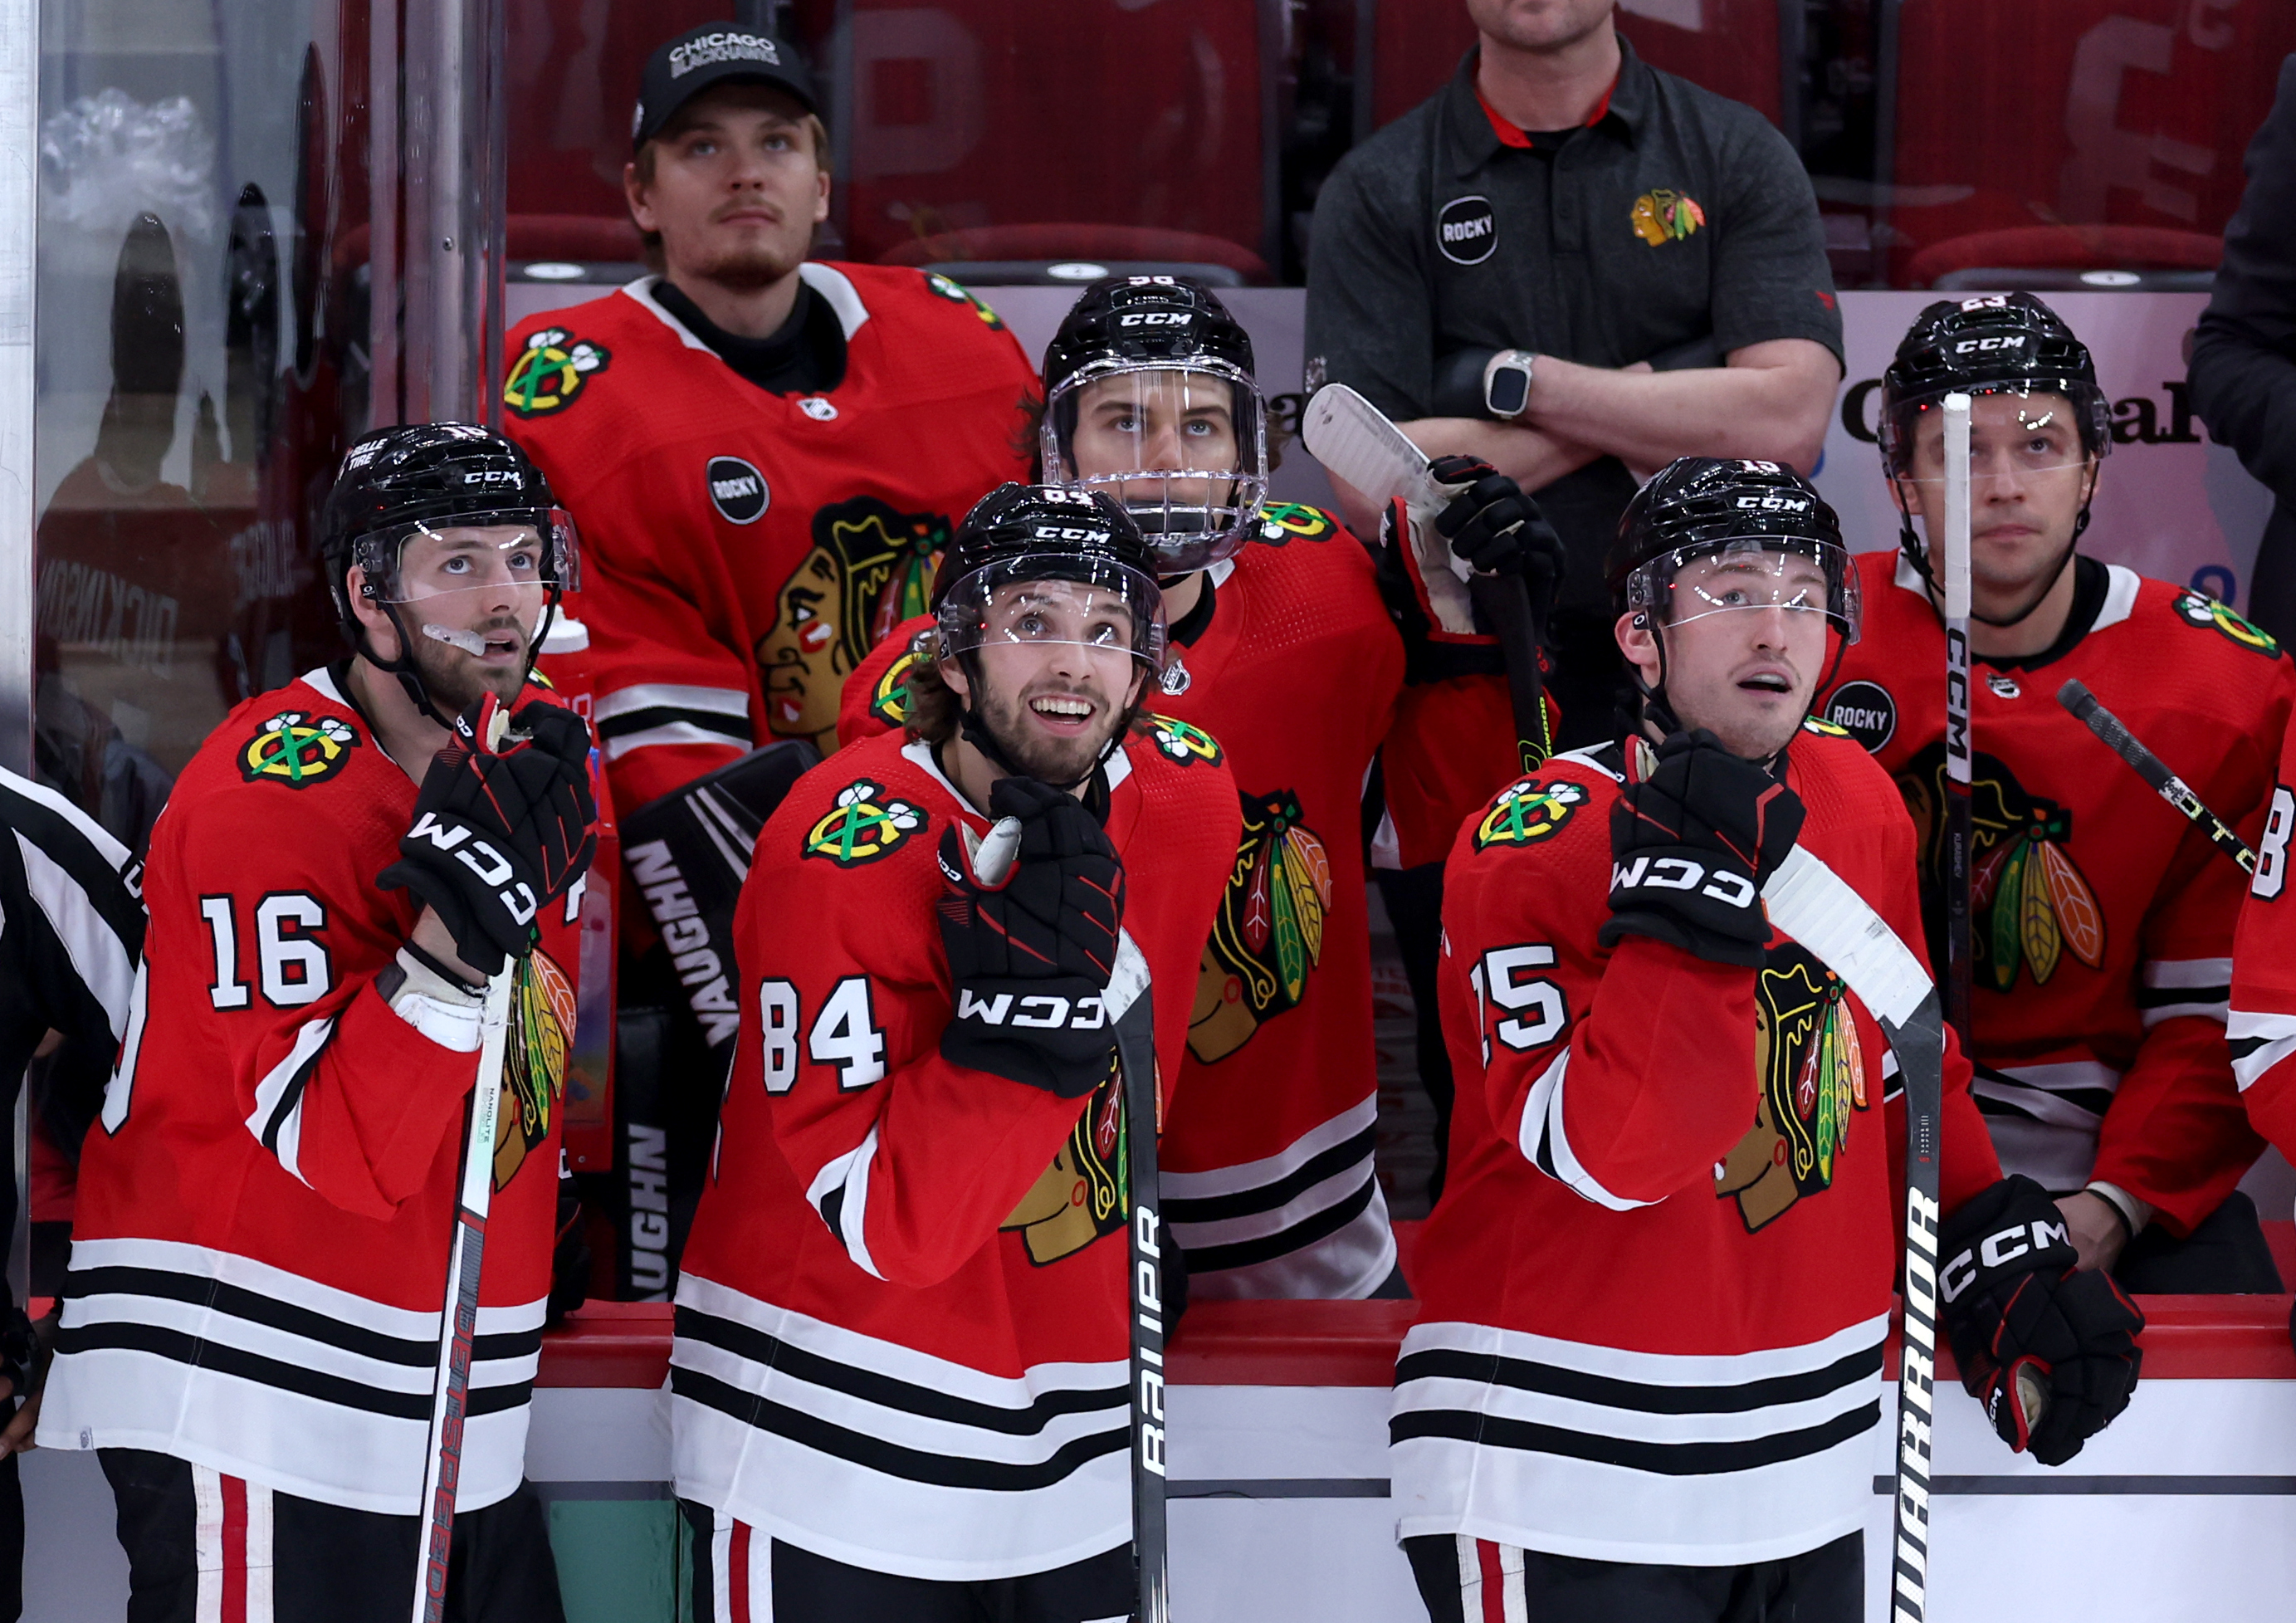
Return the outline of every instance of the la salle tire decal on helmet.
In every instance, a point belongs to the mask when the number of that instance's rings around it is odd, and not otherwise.
[[[1496,248],[1496,213],[1488,198],[1479,194],[1455,199],[1444,206],[1438,217],[1438,244],[1446,258],[1461,266],[1473,266],[1490,258]]]
[[[1886,690],[1872,681],[1858,680],[1846,684],[1837,689],[1825,706],[1824,719],[1852,736],[1871,753],[1878,753],[1892,738],[1898,716],[1894,699]]]
[[[706,476],[711,503],[722,518],[737,526],[753,523],[766,512],[770,504],[770,491],[761,472],[752,463],[738,456],[723,455],[712,457],[707,464]]]

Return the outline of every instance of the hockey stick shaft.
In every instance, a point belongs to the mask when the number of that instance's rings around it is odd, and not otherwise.
[[[468,1390],[490,1196],[509,1007],[516,963],[512,962],[489,980],[483,1011],[479,1062],[468,1111],[448,1256],[439,1364],[429,1435],[421,1510],[425,1544],[414,1603],[413,1623],[439,1623],[444,1612]]]
[[[1941,873],[1947,930],[1946,1018],[1967,1047],[1971,1034],[1971,1003],[1973,980],[1972,917],[1972,758],[1969,629],[1971,609],[1970,398],[1954,392],[1944,398],[1942,415],[1945,472],[1940,533],[1942,607],[1947,648],[1945,850]]]
[[[1539,640],[1526,583],[1518,576],[1476,576],[1468,582],[1472,602],[1496,637],[1503,659],[1518,743],[1519,760],[1523,773],[1534,772],[1553,752],[1553,740],[1548,728],[1539,662]]]
[[[2112,750],[2167,801],[2202,832],[2218,849],[2252,875],[2256,863],[2255,854],[2234,830],[2221,820],[2206,804],[2078,679],[2068,679],[2058,691],[2058,702]]]

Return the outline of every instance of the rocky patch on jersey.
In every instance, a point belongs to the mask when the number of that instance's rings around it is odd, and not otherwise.
[[[922,656],[913,647],[902,652],[878,678],[871,693],[867,713],[893,728],[904,727],[909,696],[908,677]]]
[[[2103,967],[2107,926],[2093,889],[2068,851],[2072,811],[2053,800],[2030,793],[1999,758],[1979,750],[1972,763],[1972,921],[1973,985],[2006,994],[2014,985],[2021,963],[2037,985],[2047,983],[2068,955],[2094,970]],[[1942,902],[1939,884],[1944,850],[1945,760],[1941,741],[1916,754],[1900,784],[1920,835],[1924,904],[1933,939],[1942,939]]]
[[[952,301],[970,305],[980,320],[992,330],[1004,331],[1005,324],[996,312],[975,294],[952,279],[939,274],[928,272],[925,275],[929,288],[939,296]]]
[[[564,1085],[576,1017],[574,989],[564,972],[549,955],[537,948],[521,962],[513,989],[512,1034],[505,1046],[504,1089],[494,1161],[494,1187],[506,1187],[529,1155],[546,1142]]]
[[[1837,1163],[1845,1151],[1853,1114],[1870,1108],[1860,1043],[1841,979],[1800,946],[1788,942],[1771,948],[1757,980],[1757,1065],[1761,1082],[1754,1127],[1714,1169],[1717,1199],[1734,1198],[1748,1232],[1758,1232],[1802,1199],[1830,1189]]]
[[[805,833],[801,855],[805,857],[824,857],[843,867],[864,865],[890,855],[927,825],[928,814],[922,808],[889,796],[883,787],[864,778],[838,791],[834,808],[817,820]]]
[[[1152,713],[1145,719],[1149,738],[1160,752],[1183,766],[1197,762],[1218,766],[1224,758],[1219,744],[1209,733],[1177,718]]]
[[[2213,629],[2233,642],[2268,658],[2277,658],[2282,647],[2276,638],[2240,616],[2219,600],[2195,591],[2185,591],[2172,600],[2172,607],[2178,617],[2194,627]]]
[[[1544,784],[1528,778],[1504,789],[1479,821],[1473,839],[1475,850],[1480,851],[1493,845],[1521,845],[1544,840],[1558,833],[1589,796],[1585,786],[1567,780]]]
[[[326,781],[349,763],[351,750],[360,742],[354,728],[341,718],[286,710],[270,717],[239,751],[239,766],[245,781],[266,780],[301,789]]]
[[[551,414],[567,408],[584,390],[591,376],[605,369],[611,357],[603,346],[575,338],[564,329],[550,328],[534,333],[513,361],[504,384],[504,404],[522,419]]]
[[[705,480],[713,506],[729,523],[744,526],[754,522],[765,513],[770,504],[770,490],[760,471],[752,463],[738,456],[722,455],[710,458],[706,465]]]
[[[1298,1006],[1320,954],[1333,890],[1328,850],[1322,838],[1303,824],[1297,793],[1286,791],[1267,796],[1242,795],[1242,828],[1237,855],[1201,958],[1188,1040],[1190,1050],[1201,1062],[1216,1062],[1242,1047],[1262,1022]]]
[[[1095,1089],[1078,1123],[1050,1166],[1006,1218],[999,1230],[1020,1232],[1031,1263],[1040,1267],[1072,1256],[1102,1237],[1125,1230],[1129,1204],[1127,1124],[1120,1076],[1111,1057],[1110,1074]]]
[[[1324,541],[1338,531],[1338,527],[1331,516],[1316,507],[1286,502],[1265,504],[1259,513],[1259,539],[1264,545],[1283,545],[1292,539]]]

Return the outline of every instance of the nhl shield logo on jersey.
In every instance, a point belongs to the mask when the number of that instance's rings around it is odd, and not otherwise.
[[[1546,785],[1527,778],[1502,791],[1477,824],[1473,846],[1478,852],[1494,845],[1522,845],[1543,840],[1556,835],[1589,796],[1586,787],[1566,780]]]
[[[315,717],[304,711],[283,711],[267,719],[258,733],[243,745],[239,754],[240,769],[246,781],[269,780],[299,789],[324,782],[339,773],[350,760],[349,751],[360,742],[351,725],[336,717]]]
[[[1337,527],[1329,515],[1314,507],[1300,504],[1284,502],[1266,504],[1259,512],[1259,539],[1266,545],[1283,545],[1292,539],[1325,540],[1335,532]]]
[[[1209,733],[1178,718],[1153,713],[1147,719],[1150,739],[1161,754],[1183,766],[1199,762],[1218,766],[1224,758],[1219,744]]]
[[[529,1155],[545,1143],[562,1093],[576,1017],[574,989],[563,971],[548,954],[537,948],[521,963],[514,987],[512,1036],[506,1045],[504,1090],[494,1164],[494,1185],[498,1190],[507,1186]]]
[[[534,333],[513,362],[504,385],[504,404],[522,419],[551,414],[564,409],[584,390],[590,376],[606,368],[611,356],[602,345],[575,338],[564,329],[550,328]]]
[[[2187,623],[2199,627],[2212,628],[2233,642],[2268,658],[2277,658],[2282,647],[2275,637],[2245,619],[2220,601],[2194,590],[2179,594],[2171,602],[2176,614]]]
[[[1754,1127],[1715,1168],[1716,1198],[1735,1198],[1747,1231],[1757,1232],[1805,1197],[1828,1190],[1846,1145],[1853,1114],[1870,1108],[1860,1041],[1841,979],[1800,946],[1788,942],[1770,950],[1756,981],[1757,1066],[1761,1083]]]
[[[1242,795],[1243,819],[1237,856],[1202,956],[1188,1036],[1189,1050],[1203,1063],[1216,1062],[1242,1047],[1263,1022],[1299,1006],[1319,957],[1333,893],[1328,850],[1322,838],[1303,824],[1297,793],[1285,790],[1269,796]]]
[[[888,796],[882,787],[865,778],[837,792],[835,808],[815,822],[805,835],[801,856],[824,857],[841,866],[863,865],[891,854],[927,824],[928,816],[923,809]]]
[[[1102,1237],[1126,1230],[1129,1203],[1127,1125],[1120,1078],[1111,1055],[1110,1073],[1095,1089],[1081,1119],[1052,1163],[999,1227],[1002,1231],[1020,1233],[1031,1264],[1042,1267],[1078,1253]]]

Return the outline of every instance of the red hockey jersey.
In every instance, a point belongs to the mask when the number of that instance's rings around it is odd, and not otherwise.
[[[504,430],[533,455],[582,530],[584,583],[567,610],[590,627],[599,726],[618,807],[632,810],[773,737],[808,737],[830,752],[842,682],[878,638],[926,605],[936,555],[959,518],[997,482],[1029,477],[1032,447],[1021,402],[1037,385],[1020,346],[988,309],[948,279],[906,268],[805,264],[799,274],[840,318],[848,343],[844,379],[825,394],[775,396],[745,381],[652,299],[645,278],[599,300],[530,317],[512,332]]]
[[[1505,791],[1461,832],[1447,867],[1441,1012],[1458,1083],[1447,1187],[1422,1234],[1414,1281],[1425,1312],[1405,1339],[1390,1422],[1400,1537],[1460,1534],[1580,1558],[1666,1564],[1734,1565],[1806,1552],[1862,1525],[1872,1499],[1882,1359],[1900,1233],[1904,1120],[1894,1062],[1867,1008],[1823,962],[1778,933],[1759,971],[1710,963],[1642,936],[1603,949],[1620,749],[1563,754]],[[1912,829],[1890,781],[1846,738],[1809,729],[1792,744],[1788,780],[1807,810],[1799,844],[1833,870],[1908,944],[1920,940]],[[1941,1174],[1947,1211],[1999,1176],[1957,1049],[1948,1047]]]
[[[373,989],[421,913],[412,893],[375,885],[413,819],[417,789],[324,669],[236,707],[185,768],[154,829],[144,884],[151,921],[119,1065],[80,1165],[74,1244],[39,1439],[44,1447],[152,1449],[329,1504],[410,1517],[419,1511],[464,1111],[478,1060],[420,1034]],[[457,1504],[465,1510],[499,1501],[518,1485],[551,1272],[565,1056],[573,1032],[578,887],[541,917],[542,939],[517,980]]]
[[[988,826],[942,775],[928,746],[886,735],[852,745],[802,779],[760,835],[735,925],[746,1010],[716,1159],[684,1257],[670,1376],[676,1491],[818,1554],[874,1570],[950,1581],[1041,1571],[1109,1550],[1129,1537],[1125,1118],[1114,1080],[1081,1102],[949,1064],[939,1048],[953,992],[931,907],[945,889],[935,854],[945,829]],[[1127,868],[1125,924],[1150,964],[1160,1065],[1167,1092],[1185,1045],[1199,954],[1236,847],[1237,791],[1216,753],[1137,735],[1109,763],[1109,833]]]
[[[2251,1122],[2284,1155],[2296,1154],[2296,1066],[2285,1063],[2296,1051],[2296,900],[2289,900],[2289,844],[2296,821],[2296,722],[2284,741],[2260,835],[2251,843],[2257,855],[2256,872],[2241,910],[2233,956],[2228,1037],[2234,1073]]]
[[[2075,615],[2095,619],[2067,652],[2039,663],[1972,661],[1974,1084],[2004,1165],[2061,1193],[2102,1179],[2151,1202],[2170,1233],[2182,1234],[2217,1207],[2262,1150],[2240,1106],[2224,1029],[2243,873],[2056,701],[2062,683],[2077,677],[2252,844],[2259,838],[2296,685],[2296,668],[2270,639],[2206,596],[2084,559]],[[1941,946],[1942,917],[1932,879],[1941,853],[1945,647],[1941,623],[1912,570],[1895,553],[1860,556],[1865,629],[1819,712],[1854,732],[1899,783],[1919,828],[1932,941]]]
[[[1187,1054],[1160,1149],[1163,1217],[1188,1253],[1192,1294],[1201,1299],[1367,1296],[1393,1271],[1396,1248],[1374,1167],[1377,1098],[1361,818],[1363,781],[1393,717],[1402,677],[1402,643],[1382,608],[1366,551],[1327,512],[1282,504],[1267,509],[1259,542],[1206,573],[1211,616],[1188,643],[1174,643],[1156,725],[1177,741],[1217,737],[1241,791],[1243,834],[1196,980]],[[840,734],[849,738],[899,724],[908,638],[931,622],[919,619],[879,648],[849,686]]]

